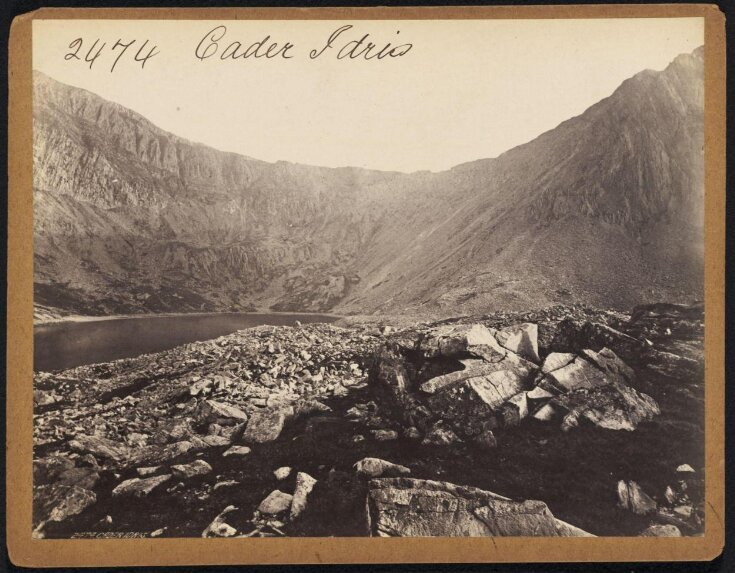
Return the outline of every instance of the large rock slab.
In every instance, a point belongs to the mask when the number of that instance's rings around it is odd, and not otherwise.
[[[249,416],[243,411],[237,407],[213,400],[206,400],[199,405],[197,413],[197,419],[203,423],[228,423],[246,422]]]
[[[134,450],[122,442],[117,442],[103,437],[78,434],[68,443],[71,449],[84,454],[90,453],[99,458],[106,459],[118,464],[124,463]]]
[[[589,536],[589,534],[555,518],[544,502],[532,500],[517,502],[490,492],[470,487],[459,486],[445,482],[406,478],[379,478],[370,481],[367,503],[367,519],[369,534],[373,536],[395,537],[469,537],[522,536]]]
[[[509,370],[514,372],[525,381],[534,370],[534,365],[516,355],[509,353],[501,360],[496,362],[487,362],[480,360],[466,360],[461,362],[466,366],[463,370],[454,371],[431,378],[420,386],[420,390],[427,394],[434,394],[446,388],[467,380],[491,375],[500,371]]]
[[[564,393],[577,390],[598,388],[607,385],[609,381],[603,372],[588,361],[578,357],[565,366],[554,370],[545,375],[539,384],[543,388],[552,392],[559,393]]]
[[[541,371],[546,374],[561,368],[574,361],[577,355],[573,353],[559,352],[552,352],[546,356],[541,368]]]
[[[213,471],[213,469],[210,464],[203,460],[196,460],[190,463],[171,466],[171,471],[174,477],[180,480],[188,479],[209,474]]]
[[[122,482],[112,490],[113,497],[130,496],[141,498],[147,496],[161,485],[171,479],[171,474],[165,474],[157,476],[143,479],[139,478],[134,478],[126,480]]]
[[[97,501],[96,494],[89,490],[76,486],[56,484],[36,487],[33,492],[33,515],[34,537],[43,537],[42,529],[47,522],[61,522],[75,515],[79,514]]]
[[[196,436],[192,436],[188,439],[162,445],[156,444],[134,447],[102,437],[82,435],[78,435],[68,444],[72,450],[82,453],[90,453],[101,459],[109,460],[112,466],[121,468],[144,465],[159,465],[172,460],[186,453],[210,447],[206,442]]]
[[[599,369],[610,377],[624,380],[629,383],[635,382],[635,374],[633,369],[629,366],[609,348],[604,348],[598,352],[590,349],[586,349],[581,352],[581,356],[593,364]]]
[[[515,395],[526,389],[526,377],[514,371],[506,370],[501,370],[482,376],[470,378],[446,388],[430,397],[427,402],[431,410],[443,419],[452,422],[455,427],[464,429],[466,433],[477,433],[489,419],[494,419],[495,414],[504,403]]]
[[[133,465],[137,466],[144,465],[159,465],[171,461],[184,454],[211,447],[207,443],[200,439],[193,436],[188,440],[184,440],[164,445],[165,446],[153,445],[131,449],[126,460],[121,465],[126,466]]]
[[[536,324],[530,323],[518,324],[500,330],[495,333],[495,337],[502,347],[522,357],[535,363],[539,363],[540,359],[538,349],[538,328]]]
[[[654,399],[649,396],[619,382],[615,381],[607,385],[591,390],[584,389],[556,397],[549,403],[564,412],[561,428],[565,431],[579,426],[581,421],[586,421],[604,429],[634,431],[641,422],[648,421],[660,414],[660,408]]]
[[[505,351],[499,344],[489,329],[481,324],[463,325],[446,325],[434,328],[420,341],[418,347],[425,358],[435,358],[442,357],[446,358],[459,357],[471,354],[476,347],[485,347],[494,351],[501,357],[505,355]]]
[[[265,443],[275,441],[280,435],[285,425],[287,418],[287,411],[283,409],[279,409],[271,410],[266,410],[254,412],[250,418],[244,431],[242,438],[246,443]]]
[[[550,349],[557,352],[580,352],[585,349],[590,349],[598,351],[606,347],[612,350],[626,362],[633,363],[637,361],[644,355],[648,348],[647,344],[643,341],[628,335],[601,323],[576,321],[572,319],[565,319],[558,324]]]

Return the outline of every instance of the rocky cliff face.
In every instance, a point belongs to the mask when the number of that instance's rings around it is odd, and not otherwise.
[[[352,168],[331,169],[280,162],[273,164],[195,144],[165,132],[130,110],[37,73],[34,77],[34,205],[36,302],[83,313],[270,308],[281,310],[338,310],[344,312],[415,312],[439,314],[546,305],[567,299],[607,306],[624,306],[653,299],[701,298],[703,278],[703,50],[677,57],[663,72],[644,71],[623,83],[613,95],[531,142],[495,158],[461,165],[443,173],[388,173]]]

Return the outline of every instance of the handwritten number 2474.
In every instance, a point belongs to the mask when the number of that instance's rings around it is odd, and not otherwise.
[[[87,48],[82,38],[77,38],[68,45],[70,51],[64,55],[65,60],[76,60],[83,61],[89,64],[90,70],[99,57],[106,59],[106,54],[110,53],[110,58],[114,57],[110,67],[110,72],[113,72],[119,61],[137,41],[133,40],[126,43],[119,39],[110,47],[105,50],[108,44],[97,39]],[[154,45],[146,50],[148,43],[147,39],[139,46],[136,52],[134,47],[128,57],[132,57],[134,61],[140,63],[143,70],[147,61],[159,53]]]

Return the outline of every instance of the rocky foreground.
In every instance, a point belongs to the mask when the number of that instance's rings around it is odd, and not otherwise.
[[[660,304],[637,308],[630,314],[562,306],[531,313],[499,313],[396,328],[386,325],[260,327],[150,355],[52,373],[37,372],[34,381],[34,537],[190,536],[195,537],[312,536],[476,536],[699,535],[704,529],[703,486],[703,307]]]

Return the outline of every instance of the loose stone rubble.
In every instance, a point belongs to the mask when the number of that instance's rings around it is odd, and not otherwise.
[[[557,493],[546,501],[563,499],[569,485],[554,478],[575,464],[564,448],[576,448],[606,463],[609,456],[627,456],[627,450],[605,452],[603,444],[622,440],[633,449],[638,439],[668,440],[672,407],[683,416],[702,405],[702,312],[698,307],[654,306],[636,308],[631,314],[559,306],[533,313],[502,313],[400,327],[359,324],[346,328],[322,323],[290,327],[260,327],[150,355],[52,373],[38,372],[34,378],[34,535],[64,537],[79,531],[109,531],[145,522],[144,530],[163,536],[237,537],[300,535],[585,535],[606,532],[613,515],[621,521],[620,535],[696,535],[704,528],[702,460],[667,457],[671,483],[662,491],[645,492],[630,473],[606,473],[594,487],[580,487],[576,496],[595,495],[570,511],[583,522],[580,529],[555,518],[566,511],[556,500],[553,514],[545,502],[545,474]],[[658,452],[640,453],[639,464]],[[102,499],[129,500],[111,506]],[[659,400],[676,399],[667,410]],[[509,458],[514,469],[502,471]]]

